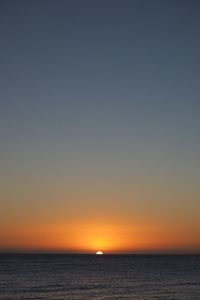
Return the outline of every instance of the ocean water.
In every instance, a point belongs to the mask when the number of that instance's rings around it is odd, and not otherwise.
[[[81,299],[94,299],[98,300],[103,299],[145,299],[149,300],[154,299],[170,299],[191,300],[200,299],[200,256],[196,255],[107,255],[100,256],[94,255],[39,255],[33,254],[19,255],[0,255],[0,300],[35,299],[63,300],[68,299],[76,300]]]

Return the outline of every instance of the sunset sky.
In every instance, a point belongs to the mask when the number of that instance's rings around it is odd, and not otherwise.
[[[56,251],[90,253],[100,250],[106,253],[129,253],[152,251],[200,251],[200,55],[200,2],[196,0],[152,0],[50,1],[0,1],[0,251]]]

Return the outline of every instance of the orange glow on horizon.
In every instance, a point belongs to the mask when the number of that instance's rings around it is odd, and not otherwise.
[[[191,237],[187,236],[178,230],[174,228],[173,229],[163,225],[158,227],[148,224],[140,224],[126,223],[121,220],[114,220],[98,220],[78,221],[72,224],[40,225],[34,225],[11,228],[4,229],[0,234],[0,248],[15,249],[49,251],[55,251],[91,253],[95,253],[99,249],[105,253],[126,252],[176,249],[187,247],[189,241],[191,245],[193,241]],[[6,236],[2,233],[6,231]]]

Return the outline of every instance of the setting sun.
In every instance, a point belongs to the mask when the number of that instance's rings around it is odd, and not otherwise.
[[[96,255],[103,255],[103,252],[102,251],[98,251],[97,250]]]

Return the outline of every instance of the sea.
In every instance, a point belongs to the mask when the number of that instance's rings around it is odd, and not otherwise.
[[[86,255],[42,254],[0,254],[0,300],[16,300],[20,299],[33,300],[62,300],[69,299],[73,300],[127,299],[148,300],[155,299],[170,300],[174,299],[187,300],[193,300],[200,299],[200,255]]]

